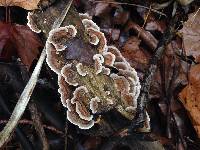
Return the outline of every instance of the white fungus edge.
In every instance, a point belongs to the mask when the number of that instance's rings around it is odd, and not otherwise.
[[[99,38],[95,35],[90,35],[94,37],[95,37],[95,42],[92,42],[90,39],[89,42],[94,45],[98,45],[99,41]]]
[[[114,73],[110,74],[110,76],[114,81],[118,79],[121,79],[125,81],[126,83],[125,84],[127,85],[126,89],[127,87],[126,91],[124,88],[125,91],[123,91],[117,90],[120,92],[128,92],[129,94],[130,88],[130,84],[128,80],[123,76],[120,76]],[[116,87],[117,89],[117,84]]]
[[[87,117],[83,115],[82,116],[81,110],[80,112],[78,106],[75,101],[76,109],[76,111],[81,119],[88,121],[91,121],[93,119],[93,115],[91,115],[88,117]]]
[[[83,18],[82,23],[86,29],[91,28],[96,29],[94,30],[100,31],[100,29],[98,25],[91,20],[88,19],[84,19]],[[88,25],[89,25],[89,26],[88,27]]]
[[[58,75],[58,85],[59,85],[58,92],[60,95],[61,102],[64,107],[67,107],[67,100],[65,99],[64,98],[61,88],[60,82],[59,81],[60,81],[62,76],[60,75]]]
[[[61,31],[59,30],[63,30],[68,33],[69,28],[73,30],[72,37],[75,37],[77,33],[77,32],[76,28],[72,25],[68,25],[70,26],[67,26],[56,28],[52,30],[49,32],[49,36],[47,40],[47,42],[52,43],[55,47],[57,51],[62,51],[66,49],[66,48],[67,47],[63,46],[60,48],[58,48],[57,44],[52,41],[51,39],[52,37],[55,33]]]
[[[98,33],[99,35],[100,33],[100,35],[103,39],[105,44],[103,46],[102,50],[98,52],[101,54],[104,54],[102,53],[107,52],[108,48],[107,43],[107,39],[105,37],[104,33],[91,27],[86,29],[88,30],[86,31],[91,30],[92,30]],[[100,39],[97,34],[92,34],[98,37],[97,38],[99,39],[98,45],[99,44],[101,44],[101,40]]]
[[[102,65],[104,61],[104,57],[100,54],[96,54],[93,56],[93,60],[95,60],[95,65],[98,65],[98,67],[94,66],[97,68],[95,68],[96,70],[96,74],[95,72],[96,75],[102,72],[103,66],[104,65]]]
[[[78,123],[75,121],[73,119],[69,114],[71,112],[67,111],[67,118],[72,124],[76,125],[81,129],[89,129],[94,126],[94,122],[92,119],[89,123],[88,121],[89,124],[82,124]]]
[[[91,16],[87,13],[79,13],[79,16],[85,19],[92,20],[92,16]]]
[[[31,16],[33,13],[32,12],[28,12],[27,19],[28,20],[27,25],[33,32],[37,33],[41,33],[41,30],[37,28],[34,28],[32,24],[31,26]]]
[[[61,74],[65,79],[66,82],[70,85],[74,86],[78,86],[78,83],[73,83],[68,80],[64,73],[65,68],[70,67],[71,69],[72,64],[66,64],[61,70]]]
[[[98,102],[96,103],[100,102],[100,101],[99,97],[95,96],[97,97],[92,98],[90,102],[90,109],[94,115],[97,111],[97,110],[94,109],[93,104],[93,103]]]
[[[109,64],[109,66],[113,66],[115,62],[115,58],[116,58],[114,54],[110,52],[105,52],[104,51],[103,56],[106,57],[106,55],[110,55],[112,58],[111,64]]]
[[[103,66],[102,67],[102,73],[106,75],[110,75],[111,71],[110,69]]]
[[[81,68],[82,66],[83,68],[83,64],[82,63],[78,63],[76,66],[77,72],[80,74],[78,75],[85,76],[89,73],[87,71],[83,72]]]
[[[50,44],[52,44],[47,42],[46,47],[46,55],[47,53],[46,61],[51,70],[55,72],[56,74],[60,75],[61,74],[60,70],[51,65],[51,61],[50,63],[51,57],[50,59],[51,55],[49,50],[50,48]]]
[[[73,93],[73,98],[71,100],[72,104],[75,104],[74,99],[75,99],[77,94],[80,90],[84,90],[86,94],[87,93],[89,92],[87,88],[84,86],[80,86],[78,87],[77,87]]]

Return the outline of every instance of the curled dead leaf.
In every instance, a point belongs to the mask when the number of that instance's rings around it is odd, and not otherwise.
[[[122,54],[132,66],[140,70],[144,70],[147,66],[150,56],[150,55],[141,48],[139,47],[141,40],[136,37],[130,37],[125,43],[122,50]]]
[[[23,63],[23,64],[27,66],[27,68],[30,68],[34,59],[36,59],[39,53],[39,48],[42,47],[42,44],[39,38],[35,33],[30,30],[28,26],[26,26],[15,24],[0,22],[0,58],[4,60],[9,61],[11,60],[13,56],[16,56],[20,58]]]
[[[197,132],[199,137],[200,137],[200,102],[200,73],[199,75],[200,69],[200,65],[198,64],[199,65],[192,66],[189,75],[189,83],[182,91],[179,95],[180,97],[181,102],[183,103],[188,112],[191,117],[192,122]]]
[[[185,22],[183,27],[180,31],[183,37],[183,41],[185,50],[187,56],[192,56],[194,57],[196,62],[200,62],[200,12],[196,12],[189,15],[189,18],[187,22]]]
[[[126,31],[132,30],[137,34],[139,34],[139,36],[145,43],[149,48],[154,49],[157,47],[158,42],[156,38],[149,32],[145,30],[137,24],[135,22],[129,21],[127,24],[127,26],[125,30]]]
[[[27,10],[33,10],[38,8],[38,6],[37,6],[40,0],[0,0],[0,6],[6,6],[4,7],[11,6],[16,6],[21,7]]]

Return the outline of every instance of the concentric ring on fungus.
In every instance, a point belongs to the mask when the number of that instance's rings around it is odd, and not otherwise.
[[[137,73],[130,65],[122,55],[120,51],[114,46],[107,46],[107,41],[104,35],[100,30],[97,24],[92,21],[89,16],[84,14],[80,14],[80,17],[85,28],[85,32],[89,35],[88,44],[92,44],[96,52],[93,56],[93,60],[94,64],[92,67],[82,63],[77,60],[65,60],[63,55],[62,57],[63,52],[67,51],[66,43],[69,39],[73,39],[76,35],[77,31],[75,27],[71,25],[63,27],[58,28],[53,30],[49,33],[49,37],[47,41],[47,62],[51,69],[58,74],[58,82],[59,88],[58,92],[60,93],[63,106],[67,107],[67,117],[70,122],[77,126],[81,129],[88,129],[94,126],[95,122],[93,119],[93,115],[115,108],[123,115],[128,119],[133,120],[137,106],[137,99],[140,93],[140,89],[141,87]],[[73,86],[75,89],[72,95],[68,89],[68,86]],[[104,89],[104,85],[108,84],[113,84],[107,86],[109,87]],[[111,69],[113,68],[118,71],[115,72]],[[90,89],[94,87],[96,89]],[[114,98],[117,96],[117,99]]]

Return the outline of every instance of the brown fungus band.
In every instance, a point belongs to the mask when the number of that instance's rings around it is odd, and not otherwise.
[[[96,53],[92,53],[91,58],[87,58],[93,61],[93,65],[88,65],[80,61],[82,59],[66,59],[66,53],[68,56],[69,53],[67,44],[78,41],[78,36],[76,28],[72,25],[58,28],[51,31],[48,38],[46,50],[47,52],[47,62],[51,69],[58,74],[58,81],[59,89],[58,91],[61,95],[61,101],[64,106],[67,107],[67,117],[70,122],[82,129],[88,129],[95,125],[94,115],[102,114],[112,109],[116,109],[129,120],[134,118],[137,105],[137,99],[139,95],[141,86],[136,72],[125,59],[117,48],[113,46],[107,46],[107,42],[104,33],[100,32],[100,28],[94,23],[88,15],[80,14],[85,31],[88,36],[88,45],[92,45]],[[75,90],[70,94],[69,86],[73,86]],[[76,49],[70,52],[76,53]],[[79,49],[85,47],[79,47],[76,45]],[[114,72],[111,70],[118,70]]]
[[[32,18],[32,12],[28,12],[27,18],[28,22],[27,24],[32,31],[38,33],[42,32],[40,31],[42,30],[38,29],[37,25],[35,24]]]

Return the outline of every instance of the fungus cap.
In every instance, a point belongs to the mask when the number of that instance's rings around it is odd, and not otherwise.
[[[38,33],[42,32],[40,31],[42,30],[38,29],[37,25],[36,25],[31,17],[33,14],[32,12],[28,12],[27,19],[28,20],[27,24],[32,31]]]
[[[85,19],[92,20],[92,19],[91,15],[90,17],[88,13],[79,13],[79,16],[81,20]]]
[[[72,69],[72,64],[67,64],[62,68],[61,73],[61,74],[65,79],[65,80],[69,85],[78,86],[78,80],[79,76],[78,78],[78,73],[77,73],[73,70]]]
[[[84,63],[75,58],[70,59],[66,57],[65,53],[59,51],[67,51],[66,44],[68,40],[74,38],[78,31],[71,25],[52,30],[49,35],[47,42],[47,61],[51,68],[59,75],[58,79],[59,89],[58,91],[61,95],[61,101],[64,106],[68,108],[67,113],[67,117],[70,122],[76,125],[81,129],[88,129],[95,125],[94,124],[93,115],[108,111],[115,108],[128,119],[132,119],[134,118],[137,105],[137,98],[140,92],[140,82],[136,72],[125,59],[117,48],[113,46],[107,46],[107,42],[104,33],[100,32],[100,28],[86,15],[80,14],[83,24],[85,28],[85,32],[89,35],[88,44],[93,44],[94,50],[90,58],[95,63],[90,66]],[[70,85],[74,87],[73,95],[68,94],[67,87]],[[76,48],[83,48],[81,46]],[[80,37],[76,37],[77,40]]]
[[[100,54],[96,54],[93,56],[93,60],[95,61],[95,70],[96,74],[98,74],[102,72],[103,66],[104,65],[102,65],[104,61],[104,57]]]
[[[77,72],[80,74],[78,75],[85,76],[88,74],[87,70],[84,70],[84,67],[82,63],[78,63],[76,66]]]
[[[66,82],[64,78],[65,77],[63,77],[60,75],[58,75],[58,85],[59,87],[58,92],[60,93],[61,97],[61,101],[64,107],[67,107],[67,102],[70,97],[69,97],[71,92],[69,86]]]
[[[70,26],[61,27],[54,29],[49,32],[49,36],[47,40],[48,42],[53,44],[55,47],[57,51],[62,51],[66,49],[66,46],[65,45],[68,39],[70,39],[76,36],[77,32],[76,28],[72,25],[68,25]]]
[[[76,125],[81,129],[89,129],[94,125],[94,121],[93,120],[89,121],[82,119],[80,117],[76,111],[75,110],[75,106],[68,101],[67,105],[68,107],[67,114],[67,118],[72,124]]]
[[[57,52],[57,51],[53,45],[51,43],[47,42],[46,47],[46,52],[47,56],[46,61],[48,65],[51,69],[53,71],[59,75],[60,75],[61,71],[61,70],[64,66],[63,61],[60,59],[62,59]]]
[[[103,53],[104,59],[105,63],[104,61],[105,65],[112,66],[114,65],[115,59],[115,55],[110,52],[105,52]]]
[[[100,29],[98,25],[91,20],[89,19],[83,19],[82,22],[87,31],[88,28],[92,28],[98,31],[100,31]]]
[[[98,103],[101,102],[99,98],[100,97],[95,96],[97,97],[91,99],[90,104],[90,109],[94,115],[97,111],[98,109]]]

